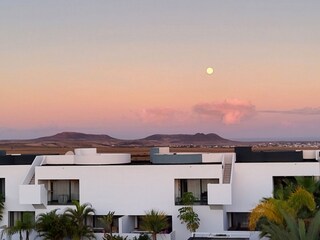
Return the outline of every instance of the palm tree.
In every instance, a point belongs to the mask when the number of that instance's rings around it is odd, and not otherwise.
[[[23,232],[25,232],[25,239],[28,240],[29,240],[29,236],[35,227],[34,218],[34,214],[33,214],[29,212],[26,212],[22,215],[22,219],[16,221],[14,226],[8,227],[4,227],[4,228],[1,234],[1,239],[5,233],[7,235],[11,238],[11,236],[17,233],[19,233],[19,239],[22,240],[23,240]]]
[[[189,206],[185,206],[178,209],[179,213],[178,218],[180,219],[181,223],[185,223],[187,228],[190,232],[196,232],[200,225],[200,220],[198,214],[194,211],[192,206],[195,200],[195,197],[194,197],[192,192],[187,192],[183,194],[181,201],[183,205],[187,205]]]
[[[113,218],[115,213],[114,211],[110,211],[107,213],[108,214],[104,216],[99,219],[100,221],[104,226],[104,237],[108,233],[109,233],[111,237],[112,235],[112,228]]]
[[[304,177],[300,176],[299,177],[295,177],[295,179],[297,183],[298,186],[301,186],[314,195],[315,201],[318,209],[320,206],[320,181],[315,179],[314,177],[308,176],[310,177],[302,176]]]
[[[167,217],[165,212],[155,210],[151,209],[153,210],[146,212],[146,214],[142,217],[142,221],[141,226],[142,230],[146,231],[151,232],[153,240],[156,240],[156,235],[167,228],[168,228],[169,225]]]
[[[281,214],[282,214],[285,221],[285,227],[271,222],[267,224],[262,225],[262,232],[260,236],[264,236],[270,239],[275,240],[318,240],[320,231],[320,211],[318,211],[314,217],[308,225],[304,220],[300,219],[295,219],[292,215],[288,214],[284,209],[280,209]]]
[[[128,236],[112,235],[114,236],[108,235],[107,235],[102,238],[105,240],[127,240]]]
[[[181,221],[181,223],[185,223],[187,228],[190,232],[196,232],[200,225],[200,220],[197,213],[195,212],[194,211],[192,207],[188,206],[187,206],[179,209],[179,213],[178,217]]]
[[[86,225],[86,223],[88,216],[92,215],[96,212],[95,211],[89,203],[85,203],[81,205],[78,201],[72,201],[75,206],[75,208],[68,208],[65,210],[65,214],[71,221],[73,226],[72,229],[72,239],[77,240],[84,239],[82,238],[90,239],[95,238],[92,227]]]
[[[273,198],[265,199],[253,209],[250,215],[249,220],[249,230],[255,230],[257,225],[258,221],[264,218],[269,222],[272,222],[281,226],[285,226],[284,218],[280,211],[282,209],[287,212],[292,216],[296,218],[307,218],[311,216],[313,212],[316,208],[316,204],[313,195],[309,192],[303,188],[298,186],[295,191],[291,194],[287,200],[277,199]]]
[[[63,214],[57,214],[57,209],[56,209],[47,213],[43,213],[38,216],[36,223],[36,229],[38,233],[38,236],[44,239],[45,240],[60,240],[64,238],[65,237],[70,236],[70,232],[71,224],[70,219]]]
[[[4,197],[1,193],[0,196],[0,223],[2,221],[3,217],[3,212],[5,207],[4,204]]]
[[[314,195],[315,199],[316,202],[318,207],[320,206],[320,181],[311,176],[297,176],[292,179],[293,178],[288,178],[282,179],[282,182],[277,184],[274,189],[274,198],[285,200],[287,200],[291,194],[295,191],[295,189],[299,186],[303,188]]]

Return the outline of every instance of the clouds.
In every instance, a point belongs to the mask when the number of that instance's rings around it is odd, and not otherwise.
[[[235,99],[226,99],[222,101],[198,103],[190,106],[186,106],[182,109],[166,107],[146,108],[138,111],[138,121],[143,124],[155,127],[192,127],[196,126],[197,128],[206,127],[225,129],[231,126],[245,128],[256,126],[265,126],[273,125],[291,129],[295,128],[308,119],[320,116],[320,107],[308,107],[284,110],[260,110],[253,104],[249,101],[233,98]]]
[[[315,108],[305,107],[306,108],[302,108],[287,110],[268,110],[260,111],[258,112],[267,113],[286,114],[306,115],[320,115],[320,107]]]
[[[140,120],[145,123],[153,123],[157,125],[160,125],[167,122],[178,122],[182,120],[183,120],[183,111],[178,110],[171,108],[163,108],[159,107],[157,108],[152,108],[142,109],[138,114]]]
[[[246,119],[250,118],[256,114],[255,106],[250,103],[250,102],[237,99],[227,99],[222,102],[218,102],[206,103],[198,104],[193,107],[193,112],[199,115],[204,115],[210,117],[219,117],[225,125],[229,125],[238,123]]]
[[[208,102],[196,104],[183,110],[168,107],[148,108],[142,110],[138,113],[140,121],[144,123],[159,125],[167,125],[169,122],[171,125],[184,124],[184,125],[191,124],[201,124],[201,122],[209,122],[217,124],[230,125],[234,125],[247,122],[254,118],[259,117],[260,121],[264,119],[266,121],[275,121],[279,123],[279,119],[272,116],[273,115],[298,115],[302,117],[307,116],[320,116],[320,107],[313,108],[309,107],[300,108],[285,110],[257,110],[255,105],[248,101],[239,99],[225,99],[224,101],[218,102]],[[286,117],[284,127],[294,126],[292,120],[288,123],[289,120]],[[267,118],[264,114],[268,114],[271,118]]]
[[[182,110],[171,108],[163,107],[143,109],[144,110],[139,111],[138,115],[142,122],[147,123],[153,123],[159,125],[170,122],[173,123],[177,123],[181,122],[185,123],[196,122],[202,119],[205,119],[211,121],[219,121],[226,125],[236,124],[255,115],[256,113],[255,106],[250,103],[250,102],[237,99],[227,99],[222,102],[218,102],[204,103],[197,104],[186,110]]]

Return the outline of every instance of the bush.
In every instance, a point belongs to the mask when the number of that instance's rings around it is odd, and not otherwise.
[[[112,236],[108,234],[104,236],[103,239],[106,240],[126,240],[127,238],[127,236],[123,237],[119,235],[112,235]]]
[[[150,240],[150,237],[146,234],[142,234],[138,237],[134,237],[133,240]]]

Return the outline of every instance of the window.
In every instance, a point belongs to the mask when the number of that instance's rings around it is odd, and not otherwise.
[[[228,230],[243,231],[248,231],[248,223],[249,213],[247,212],[240,212],[234,213],[234,212],[232,213],[228,213],[229,226]]]
[[[31,218],[32,221],[35,222],[35,212],[27,211],[21,212],[23,211],[10,211],[9,214],[9,222],[8,220],[9,227],[11,227],[15,226],[17,221],[21,221],[23,222],[29,220]]]
[[[91,217],[90,218],[88,222],[88,225],[93,227],[95,233],[96,232],[103,232],[104,228],[106,227],[101,221],[104,215],[94,215]],[[120,216],[113,216],[111,228],[112,229],[112,233],[118,233],[119,230],[118,229],[119,227],[118,220]]]
[[[135,228],[133,232],[136,233],[143,233],[144,231],[141,227],[143,220],[143,216],[136,216],[135,221],[135,225],[134,223]],[[162,233],[167,234],[172,232],[172,216],[166,216],[168,224],[168,227],[162,231]]]
[[[65,205],[72,204],[72,201],[79,201],[79,180],[49,180],[48,182],[47,180],[48,198],[48,204],[51,205]]]
[[[0,195],[5,201],[5,178],[0,178]]]
[[[284,187],[286,187],[291,184],[296,184],[297,182],[295,178],[296,177],[290,176],[274,176],[273,178],[273,182],[274,190],[277,186],[278,188],[281,184]]]
[[[176,179],[175,182],[175,201],[176,205],[182,204],[181,203],[181,198],[185,192],[192,192],[193,196],[197,199],[196,200],[194,204],[207,205],[207,185],[210,184],[215,184],[219,183],[219,179]]]

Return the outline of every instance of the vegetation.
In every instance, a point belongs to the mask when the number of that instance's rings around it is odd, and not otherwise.
[[[38,232],[38,236],[44,239],[45,240],[60,240],[66,237],[70,237],[71,235],[71,223],[70,219],[63,214],[57,214],[57,209],[56,209],[47,213],[43,213],[38,216],[36,223],[36,229]]]
[[[148,212],[143,216],[142,220],[141,229],[150,232],[152,235],[152,239],[155,240],[156,240],[156,235],[166,229],[169,225],[167,217],[165,212],[154,210],[152,210]]]
[[[107,235],[107,238],[104,237],[103,239],[110,240],[126,240],[127,238],[127,236],[124,237],[119,235],[111,236],[112,235]]]
[[[112,228],[113,218],[115,213],[114,211],[110,211],[107,213],[108,214],[104,216],[99,219],[100,221],[104,226],[104,236],[107,236],[105,235],[110,234],[112,237]]]
[[[276,185],[274,193],[274,198],[263,199],[252,211],[249,218],[249,226],[250,230],[260,229],[261,231],[260,237],[266,236],[274,240],[290,240],[308,240],[319,239],[320,227],[320,217],[319,204],[320,200],[319,187],[319,181],[315,181],[312,177],[296,177],[292,180],[284,179],[283,183]]]
[[[264,218],[271,222],[284,226],[284,218],[281,213],[279,209],[283,209],[294,217],[297,218],[306,218],[311,216],[313,212],[316,208],[316,204],[313,195],[301,187],[298,187],[289,197],[287,200],[277,199],[273,198],[265,199],[253,209],[250,215],[249,220],[249,230],[255,230],[258,222],[261,218]]]
[[[186,224],[186,228],[191,232],[196,232],[200,225],[200,220],[197,213],[193,211],[193,206],[192,206],[195,200],[195,198],[191,192],[187,192],[183,194],[181,201],[183,205],[188,205],[178,209],[179,213],[178,218],[180,219],[181,223],[185,223]]]
[[[2,221],[3,217],[3,213],[5,206],[4,201],[5,203],[5,198],[1,193],[0,195],[0,223]]]
[[[150,235],[145,234],[141,234],[139,237],[134,237],[133,240],[151,240],[149,236]]]
[[[72,235],[72,239],[74,240],[87,239],[91,239],[95,238],[92,227],[86,225],[86,221],[88,217],[89,216],[94,214],[95,212],[91,205],[92,204],[86,203],[82,204],[82,205],[77,201],[73,201],[75,208],[70,208],[66,209],[65,213],[64,213],[70,220],[72,224],[72,230],[71,228]]]
[[[7,235],[10,237],[17,233],[19,234],[19,239],[22,240],[24,239],[23,237],[23,233],[25,233],[25,238],[27,240],[29,240],[29,236],[32,231],[34,230],[35,226],[34,218],[34,214],[28,212],[24,213],[21,220],[17,220],[14,226],[6,227],[2,230],[1,239],[5,233]]]
[[[280,225],[272,222],[262,225],[262,229],[263,235],[273,240],[318,240],[320,231],[320,211],[318,211],[313,219],[308,223],[301,219],[296,219],[291,215],[284,210],[282,208],[281,212],[285,222],[285,226]]]

